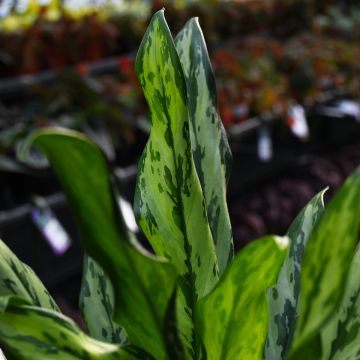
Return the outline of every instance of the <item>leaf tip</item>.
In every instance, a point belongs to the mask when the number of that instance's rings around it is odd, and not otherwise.
[[[277,236],[274,237],[276,245],[282,250],[284,250],[288,248],[290,242],[289,237],[285,236],[283,237]]]

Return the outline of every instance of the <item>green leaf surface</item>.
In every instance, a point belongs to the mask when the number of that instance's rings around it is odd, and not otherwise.
[[[43,151],[46,155],[67,196],[68,201],[79,226],[83,243],[86,251],[104,270],[108,275],[113,285],[115,298],[114,315],[114,321],[125,328],[130,343],[146,349],[155,359],[166,359],[166,353],[163,335],[164,316],[175,286],[176,274],[172,265],[163,259],[155,258],[139,248],[135,248],[131,242],[128,230],[120,213],[110,180],[108,167],[104,156],[98,147],[81,134],[67,130],[53,129],[44,129],[35,133],[31,139],[32,143]]]
[[[135,349],[129,348],[129,350],[119,348],[118,346],[100,342],[89,337],[84,334],[73,321],[59,313],[51,310],[26,305],[12,304],[10,299],[7,309],[0,313],[0,344],[6,351],[12,359],[23,360],[48,360],[55,359],[72,360],[85,359],[110,360],[114,359],[125,360],[135,360],[140,358],[135,355],[140,352]]]
[[[47,290],[31,268],[19,260],[13,252],[6,246],[4,242],[0,240],[0,296],[7,296],[11,295],[20,297],[26,300],[33,305],[58,311],[60,310],[57,305]]]
[[[103,270],[93,259],[86,255],[85,254],[83,270],[83,276],[80,295],[80,309],[90,334],[95,339],[111,343],[122,344],[126,342],[126,332],[119,326],[112,321],[114,305],[114,294],[113,287],[105,272]]]
[[[206,354],[205,358],[209,360],[223,360],[227,359],[236,360],[253,360],[262,359],[268,325],[268,310],[266,294],[266,289],[275,284],[282,264],[285,258],[288,244],[288,238],[282,238],[271,236],[255,241],[247,246],[237,254],[214,290],[199,302],[197,316],[199,320],[199,328]]]
[[[341,360],[354,360],[360,358],[360,276],[360,245],[357,250],[352,262],[344,294],[339,308],[336,314],[325,327],[321,333],[322,343],[322,359]]]
[[[232,156],[223,125],[218,113],[216,84],[203,34],[199,25],[198,19],[192,18],[185,26],[175,39],[176,46],[184,72],[187,86],[189,111],[191,122],[190,130],[193,156],[197,172],[205,198],[207,210],[208,219],[216,249],[220,273],[222,274],[233,255],[233,243],[231,226],[226,201],[226,189],[232,162]]]
[[[139,165],[139,172],[135,200],[135,207],[139,222],[157,254],[165,256],[173,260],[191,290],[202,296],[212,288],[219,276],[213,243],[204,208],[204,200],[192,157],[189,129],[189,118],[187,109],[186,88],[181,66],[170,32],[165,21],[163,11],[159,11],[154,16],[141,44],[136,60],[136,69],[150,109],[152,125],[150,137]]]
[[[144,232],[156,253],[169,259],[176,265],[180,287],[178,305],[180,326],[183,331],[182,337],[188,352],[196,351],[193,323],[195,303],[211,290],[218,280],[218,267],[214,244],[207,218],[205,201],[192,156],[190,133],[190,122],[187,107],[187,96],[185,79],[175,45],[165,20],[163,11],[159,11],[153,17],[141,44],[136,60],[136,71],[150,109],[151,117],[151,133],[140,162],[134,204],[135,212],[140,227]]]
[[[287,359],[299,359],[305,348],[314,342],[314,338],[319,336],[319,331],[334,313],[340,304],[352,258],[358,241],[358,236],[360,216],[360,167],[346,181],[339,191],[335,195],[309,238],[304,254],[301,273],[300,308],[295,331],[294,341]],[[313,356],[307,359],[319,359],[315,351]]]
[[[315,196],[298,215],[289,228],[287,235],[290,239],[290,244],[287,256],[279,274],[276,286],[268,290],[269,314],[270,318],[268,336],[265,351],[265,359],[272,360],[283,359],[290,348],[295,330],[296,320],[298,313],[298,305],[300,286],[300,282],[301,264],[305,247],[314,227],[323,213],[324,209],[323,197],[326,189]]]
[[[172,298],[169,304],[167,312],[165,318],[165,324],[164,328],[165,336],[165,340],[168,352],[169,359],[174,360],[181,360],[185,359],[185,355],[184,348],[182,344],[180,335],[178,319],[177,318],[177,308],[176,304],[177,300],[176,293],[174,293]]]

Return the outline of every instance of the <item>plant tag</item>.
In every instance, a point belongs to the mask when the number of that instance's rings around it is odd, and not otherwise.
[[[265,126],[261,126],[258,131],[258,156],[259,160],[266,162],[271,160],[273,156],[273,146],[269,128]]]
[[[71,244],[71,241],[66,231],[56,217],[50,208],[47,206],[41,205],[43,206],[34,205],[31,210],[31,215],[32,219],[41,232],[44,236],[46,240],[56,255],[63,255],[69,248]]]
[[[308,138],[309,136],[309,129],[304,108],[301,105],[297,104],[290,107],[288,114],[287,122],[290,127],[292,133],[297,137],[304,140]]]
[[[5,356],[0,348],[0,360],[6,360]]]
[[[356,121],[360,122],[360,104],[354,101],[350,100],[341,100],[336,104],[339,111],[344,115],[355,117]]]
[[[121,209],[124,219],[125,222],[128,228],[133,232],[138,233],[139,229],[137,225],[134,213],[131,205],[128,201],[121,197],[119,199],[120,210]]]

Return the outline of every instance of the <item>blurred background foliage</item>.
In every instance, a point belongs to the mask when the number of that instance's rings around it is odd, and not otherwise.
[[[134,71],[134,57],[152,14],[163,6],[171,30],[176,34],[190,17],[198,16],[206,39],[216,79],[220,114],[229,136],[234,158],[234,164],[229,186],[229,204],[236,249],[252,239],[271,233],[282,234],[303,205],[317,192],[330,184],[330,195],[360,163],[360,2],[356,0],[283,0],[192,1],[178,0],[0,0],[0,236],[6,240],[22,259],[34,267],[54,293],[67,299],[61,306],[71,313],[77,305],[75,296],[80,280],[82,254],[74,225],[65,201],[44,157],[33,150],[25,161],[18,161],[17,155],[29,133],[35,129],[46,126],[62,126],[82,131],[96,142],[104,151],[123,195],[131,202],[135,185],[136,165],[148,135],[149,123],[147,108]],[[40,195],[74,241],[63,256],[54,255],[32,217],[34,194]]]
[[[360,3],[354,0],[245,0],[231,1],[131,0],[0,0],[0,171],[33,174],[31,166],[46,167],[46,162],[36,153],[25,165],[16,161],[16,154],[27,134],[36,128],[52,125],[64,126],[85,132],[101,146],[112,163],[125,167],[136,162],[147,136],[148,126],[147,108],[134,71],[134,57],[151,15],[158,9],[164,7],[170,27],[176,34],[190,17],[197,16],[204,31],[217,81],[220,114],[224,124],[228,130],[236,157],[244,164],[255,163],[246,159],[259,156],[261,141],[266,140],[267,147],[281,148],[287,154],[314,150],[321,143],[331,144],[355,140],[358,133],[353,123],[325,119],[317,113],[319,108],[330,107],[333,114],[348,116],[349,111],[355,121],[360,122],[360,113],[355,106],[360,100]],[[292,133],[295,122],[292,109],[299,104],[306,114],[309,130],[300,136]],[[343,99],[352,101],[346,104],[348,113],[341,113],[340,103]],[[243,140],[244,129],[254,129],[252,135]],[[255,167],[254,176],[261,177]],[[271,159],[271,148],[267,157]]]

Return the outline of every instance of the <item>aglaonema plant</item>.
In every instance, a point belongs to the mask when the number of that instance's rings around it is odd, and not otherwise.
[[[78,223],[85,252],[84,271],[80,300],[80,308],[88,329],[87,335],[70,319],[62,314],[54,300],[34,273],[14,255],[4,243],[0,241],[0,345],[9,359],[165,359],[241,359],[357,359],[360,349],[360,293],[358,235],[360,215],[360,170],[356,171],[345,183],[325,209],[322,192],[315,196],[297,217],[284,237],[268,236],[250,243],[234,257],[230,222],[226,202],[226,189],[231,161],[229,146],[218,115],[215,83],[202,33],[196,18],[190,20],[174,41],[165,21],[163,10],[154,15],[140,47],[136,61],[136,70],[150,110],[151,118],[151,133],[139,165],[134,207],[138,223],[156,254],[151,254],[142,248],[127,227],[118,205],[118,195],[109,167],[103,154],[95,144],[79,133],[58,129],[39,130],[31,136],[28,145],[34,145],[45,153],[67,196],[68,202]]]

